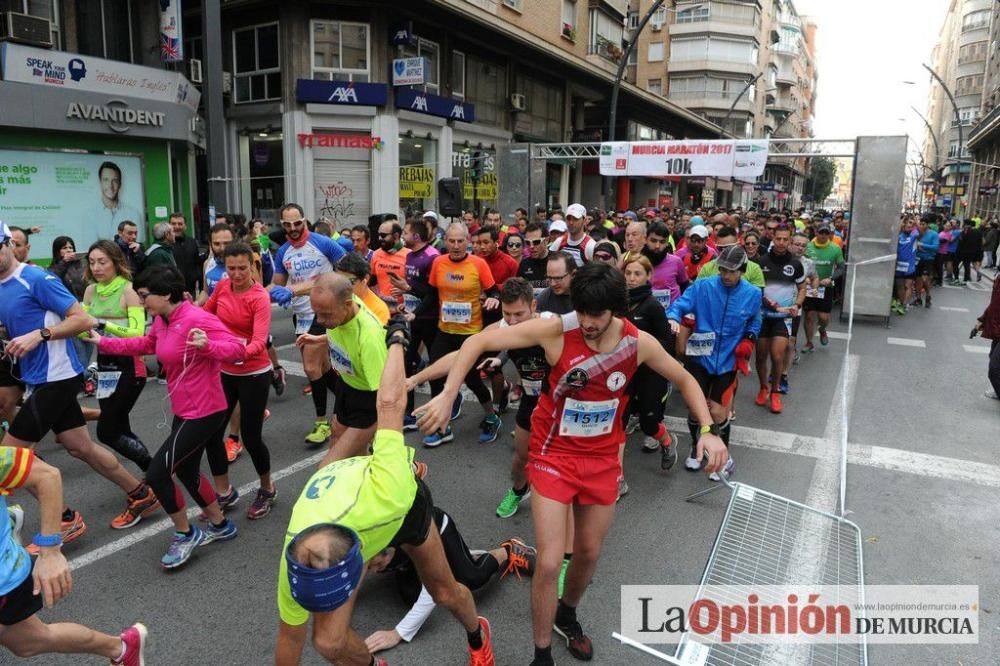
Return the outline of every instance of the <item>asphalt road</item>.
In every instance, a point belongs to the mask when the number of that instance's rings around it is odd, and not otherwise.
[[[973,318],[986,306],[989,282],[966,289],[937,289],[933,308],[893,318],[890,327],[858,322],[851,345],[852,367],[856,368],[850,422],[851,461],[847,473],[847,505],[864,538],[865,581],[869,584],[972,584],[981,586],[980,643],[966,646],[873,645],[868,652],[872,664],[995,664],[1000,653],[996,510],[1000,471],[995,461],[1000,403],[985,398],[986,341],[967,339]],[[112,633],[140,619],[151,628],[147,664],[271,664],[277,623],[274,591],[281,545],[291,506],[316,463],[301,439],[312,423],[311,401],[300,393],[305,380],[292,376],[285,396],[269,401],[273,416],[264,428],[280,495],[273,513],[260,522],[247,521],[244,513],[251,496],[244,496],[233,515],[241,532],[236,540],[202,548],[184,569],[167,575],[157,564],[170,536],[165,519],[158,515],[123,533],[106,527],[122,507],[122,493],[63,452],[49,437],[39,451],[63,471],[66,499],[88,520],[88,535],[64,548],[74,565],[75,590],[69,600],[40,616],[48,622],[75,620]],[[639,433],[631,437],[625,464],[631,493],[622,500],[592,585],[578,612],[595,644],[595,664],[662,663],[612,639],[620,620],[621,584],[698,584],[730,493],[718,492],[696,503],[684,503],[684,496],[708,485],[704,477],[680,468],[661,474],[656,457],[641,455]],[[738,480],[826,510],[835,510],[840,482],[831,461],[841,424],[836,399],[846,342],[841,335],[794,367],[784,414],[774,416],[753,404],[753,380],[744,380],[737,399],[737,419],[732,448]],[[504,522],[493,513],[508,481],[509,436],[487,446],[476,443],[477,407],[467,404],[452,443],[435,450],[421,449],[416,433],[406,437],[430,468],[429,482],[437,504],[452,513],[471,548],[488,548],[515,534],[533,541],[529,509]],[[497,664],[527,664],[531,659],[529,581],[506,578],[478,596],[479,611],[492,621]],[[457,664],[465,662],[464,638],[445,610],[437,610],[415,641],[385,653],[391,664]],[[378,628],[392,628],[406,610],[385,579],[375,576],[363,586],[353,625],[363,636]],[[151,382],[132,414],[137,432],[152,446],[166,438],[169,409],[164,388]],[[290,344],[293,333],[287,313],[275,311],[277,345]],[[244,455],[232,467],[234,484],[253,482],[253,467]],[[97,660],[54,656],[35,659],[38,664],[101,663]],[[28,514],[27,535],[36,528],[32,499],[18,495]],[[560,665],[574,661],[558,643],[553,652]],[[675,396],[668,412],[678,418],[685,413]],[[303,663],[324,663],[309,647]],[[680,427],[680,451],[686,454],[689,438]],[[284,360],[298,360],[294,348],[279,351]],[[512,429],[512,415],[505,418],[504,433]],[[12,663],[10,654],[0,653],[0,663]]]

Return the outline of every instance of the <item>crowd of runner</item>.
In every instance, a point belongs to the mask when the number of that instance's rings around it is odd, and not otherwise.
[[[128,529],[163,509],[175,526],[160,565],[181,568],[201,546],[239,536],[231,512],[240,496],[229,480],[229,467],[246,450],[260,480],[246,514],[249,521],[266,518],[278,497],[262,432],[270,394],[287,391],[287,378],[271,341],[273,307],[289,308],[315,419],[301,423],[304,443],[328,451],[295,503],[279,564],[277,664],[297,663],[313,623],[312,646],[332,663],[385,664],[377,653],[413,638],[436,604],[446,606],[466,632],[471,665],[494,664],[489,622],[478,614],[470,593],[507,574],[532,575],[533,665],[553,664],[553,630],[576,659],[590,660],[595,650],[576,611],[595,570],[618,500],[629,491],[622,465],[627,435],[641,429],[644,452],[657,453],[664,473],[678,460],[678,439],[664,424],[667,402],[677,393],[689,411],[684,468],[718,481],[736,471],[728,449],[738,378],[756,369],[756,404],[779,415],[800,357],[828,344],[831,311],[842,295],[850,220],[844,212],[649,209],[602,211],[575,204],[558,210],[517,211],[505,220],[496,210],[450,222],[432,211],[402,220],[387,214],[378,225],[338,229],[329,220],[307,221],[300,205],[286,204],[279,212],[280,228],[223,214],[209,230],[209,257],[201,258],[182,215],[154,227],[150,247],[139,245],[136,225],[124,221],[115,238],[98,240],[80,257],[71,238],[57,238],[48,270],[28,261],[31,231],[0,224],[0,422],[0,505],[12,519],[0,521],[0,643],[18,656],[73,651],[107,656],[115,664],[142,664],[146,628],[137,623],[114,638],[74,624],[44,625],[35,614],[71,591],[72,579],[60,546],[85,536],[84,516],[63,502],[59,472],[32,452],[46,434],[125,493],[125,509],[109,520],[111,529]],[[439,454],[429,451],[452,441],[468,394],[479,403],[479,443],[495,442],[512,411],[510,481],[497,481],[497,517],[509,518],[530,500],[536,545],[510,537],[487,551],[469,550],[452,514],[435,505],[424,476]],[[917,303],[930,308],[932,287],[978,274],[995,225],[904,215],[901,219],[892,310],[901,315]],[[395,627],[362,638],[350,628],[356,590],[364,574],[391,571],[412,609]],[[162,405],[166,441],[146,444],[128,418],[151,374],[167,385]],[[19,540],[24,510],[2,497],[21,487],[35,494],[41,529],[24,549]],[[416,430],[424,452],[418,462],[403,433]],[[202,509],[198,521],[189,521],[183,491]],[[417,406],[415,391],[427,383],[431,400]],[[82,394],[96,396],[99,410],[81,407]],[[96,420],[96,442],[86,424]],[[204,452],[211,478],[201,471]]]

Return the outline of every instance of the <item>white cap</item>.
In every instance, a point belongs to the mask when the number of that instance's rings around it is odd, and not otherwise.
[[[710,235],[708,229],[703,225],[694,225],[689,229],[687,234],[689,237],[693,236],[697,236],[703,239],[707,239]]]
[[[549,231],[552,232],[553,231],[564,232],[568,231],[567,223],[563,220],[553,220],[549,226]]]
[[[422,218],[432,218],[436,222],[440,221],[438,215],[435,211],[429,211],[423,212]]]
[[[565,216],[567,217],[571,216],[577,219],[584,219],[587,215],[587,211],[584,206],[578,203],[570,204],[565,211]]]

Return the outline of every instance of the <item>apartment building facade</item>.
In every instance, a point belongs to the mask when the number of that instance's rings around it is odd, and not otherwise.
[[[1000,214],[1000,47],[1000,4],[993,3],[990,19],[990,27],[984,53],[985,67],[982,100],[979,116],[969,130],[967,147],[973,158],[968,211],[984,216]]]
[[[673,21],[669,28],[668,99],[683,105],[724,128],[726,134],[741,138],[810,137],[815,97],[816,65],[814,46],[815,24],[802,21],[790,0],[713,1],[683,0],[676,4]],[[704,204],[738,204],[783,208],[796,207],[802,202],[806,160],[774,158],[758,183],[717,183],[721,201],[713,201],[706,192]]]
[[[923,155],[934,172],[927,181],[927,204],[951,215],[966,216],[972,196],[970,182],[973,168],[969,142],[974,124],[978,123],[983,107],[984,82],[990,48],[990,29],[994,3],[989,0],[951,0],[937,43],[933,50],[930,65],[952,93],[954,105],[937,79],[932,79],[926,116],[931,128],[925,136]]]

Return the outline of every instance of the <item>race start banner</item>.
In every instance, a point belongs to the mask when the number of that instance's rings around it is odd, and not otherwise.
[[[763,172],[768,158],[768,140],[682,140],[678,141],[607,142],[601,143],[600,162],[600,173],[604,176],[644,176],[651,177],[674,176],[705,176],[747,179],[759,177]]]

